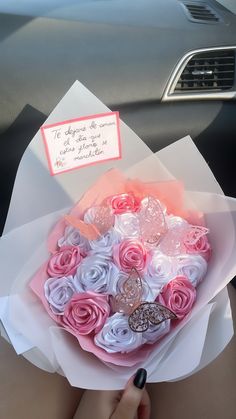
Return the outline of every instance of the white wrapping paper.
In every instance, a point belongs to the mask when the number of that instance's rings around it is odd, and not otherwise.
[[[51,178],[48,171],[46,159],[40,135],[36,135],[24,155],[18,171],[9,212],[3,236],[0,243],[2,278],[0,285],[0,295],[10,294],[10,319],[15,328],[26,337],[30,339],[37,348],[23,355],[33,363],[49,372],[57,371],[65,375],[71,384],[78,387],[98,389],[117,389],[123,387],[130,375],[135,371],[131,368],[112,368],[102,363],[92,355],[82,351],[75,339],[59,327],[51,320],[38,300],[29,290],[27,284],[30,278],[47,256],[46,241],[49,232],[53,225],[96,179],[102,173],[112,167],[118,167],[127,174],[145,180],[166,180],[174,177],[183,180],[188,191],[186,201],[206,214],[207,224],[211,231],[210,239],[213,247],[213,256],[210,263],[206,279],[198,288],[198,298],[190,316],[186,319],[171,333],[163,339],[143,366],[148,370],[150,382],[179,379],[206,365],[221,352],[232,336],[233,332],[229,300],[225,286],[236,273],[236,262],[234,256],[236,221],[236,200],[225,197],[204,160],[189,137],[185,138],[162,150],[154,155],[145,145],[123,122],[121,128],[123,159],[112,164],[100,164]],[[47,122],[56,122],[75,117],[104,112],[108,109],[77,81],[49,117]],[[14,262],[9,265],[9,254]]]

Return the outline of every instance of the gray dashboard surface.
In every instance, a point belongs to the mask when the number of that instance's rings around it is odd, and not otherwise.
[[[183,28],[184,22],[180,18],[182,10],[181,0],[22,0],[18,1],[14,0],[1,0],[0,5],[0,12],[7,13],[26,15],[37,17],[49,17],[58,19],[104,23],[127,25],[154,27],[175,25]],[[228,5],[235,0],[207,0],[213,7],[218,9],[223,12],[223,16],[227,17],[225,8],[220,5],[223,4]],[[190,3],[193,1],[202,4],[202,0],[191,0]]]
[[[236,195],[235,169],[236,165],[236,148],[235,137],[236,127],[235,110],[236,102],[207,101],[162,103],[161,98],[167,82],[178,60],[186,53],[193,49],[236,44],[236,17],[220,6],[218,10],[223,19],[222,23],[216,25],[194,24],[187,19],[179,0],[143,0],[72,1],[68,0],[65,8],[65,0],[22,0],[18,2],[1,0],[0,5],[0,135],[0,142],[4,152],[0,159],[1,193],[0,200],[2,224],[6,213],[17,167],[25,148],[36,130],[77,78],[112,109],[120,111],[121,118],[155,151],[184,136],[190,134],[209,164],[227,195]],[[34,4],[34,12],[28,6]],[[13,6],[18,8],[19,16]],[[48,17],[39,17],[40,13]]]
[[[129,103],[159,102],[166,85],[176,64],[185,53],[196,48],[230,45],[236,43],[236,17],[222,8],[218,9],[225,20],[217,25],[194,24],[188,20],[178,0],[140,1],[110,1],[105,1],[69,2],[67,9],[58,7],[57,12],[65,15],[63,20],[54,18],[8,14],[0,13],[0,88],[1,130],[9,125],[27,102],[47,115],[76,79],[83,83],[109,106],[118,106]],[[77,20],[64,20],[77,6]],[[56,11],[48,10],[47,15],[55,15]]]

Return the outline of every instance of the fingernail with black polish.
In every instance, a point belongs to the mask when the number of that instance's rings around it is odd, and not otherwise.
[[[145,369],[141,368],[139,369],[138,369],[134,377],[133,383],[137,388],[142,389],[144,388],[146,382],[147,376],[147,371]]]

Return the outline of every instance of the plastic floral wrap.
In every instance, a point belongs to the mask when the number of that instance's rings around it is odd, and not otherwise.
[[[112,170],[103,175],[87,192],[70,213],[61,219],[49,236],[48,244],[51,255],[49,259],[40,269],[31,281],[30,286],[40,299],[48,313],[57,324],[76,337],[81,347],[97,356],[100,360],[118,365],[133,365],[144,360],[161,338],[167,334],[190,312],[197,297],[197,286],[205,277],[211,252],[211,248],[207,237],[208,229],[202,225],[203,221],[202,213],[188,212],[183,205],[183,187],[179,181],[145,183],[139,180],[126,179],[118,170]]]
[[[233,335],[232,319],[226,285],[236,274],[235,251],[236,211],[236,200],[225,196],[205,161],[189,137],[180,140],[154,154],[132,130],[120,120],[121,134],[122,159],[115,162],[115,167],[124,173],[125,177],[116,171],[109,172],[109,178],[101,175],[111,168],[111,162],[91,166],[52,177],[49,174],[46,156],[43,149],[41,135],[39,131],[24,153],[18,170],[4,233],[0,241],[1,269],[0,296],[9,299],[7,318],[17,332],[31,343],[31,349],[22,355],[33,364],[49,372],[57,372],[64,375],[72,386],[93,389],[121,389],[139,366],[147,369],[149,382],[177,380],[192,374],[211,362],[225,347]],[[79,231],[73,224],[75,220],[89,224],[91,220],[83,218],[89,208],[100,206],[112,196],[132,192],[140,203],[146,197],[153,197],[159,201],[167,226],[168,217],[180,217],[192,225],[209,229],[209,234],[204,233],[195,244],[187,242],[188,250],[181,251],[181,276],[192,278],[188,280],[198,294],[191,309],[182,319],[169,319],[170,331],[157,340],[155,334],[148,333],[149,342],[127,352],[109,352],[95,344],[94,339],[102,330],[85,335],[71,332],[71,311],[67,317],[70,331],[56,321],[64,315],[58,313],[64,298],[57,288],[58,283],[50,284],[50,278],[56,281],[52,273],[62,264],[47,263],[65,246],[76,246],[79,237],[79,252],[70,252],[71,258],[79,265],[74,272],[66,271],[64,296],[73,299],[75,295],[74,278],[92,252],[90,240],[82,240],[81,227],[87,227],[80,223]],[[164,255],[166,251],[157,249],[166,240],[163,235],[159,244],[146,250],[147,254],[157,253],[151,260],[161,260],[162,271],[158,270],[159,265],[147,262],[144,271],[136,270],[131,282],[142,282],[142,301],[148,302],[148,294],[154,293],[154,303],[167,306],[169,299],[162,301],[165,278],[171,283],[172,273],[176,279],[176,265],[168,262],[178,259],[180,255]],[[77,81],[47,119],[47,124],[76,118],[80,115],[95,115],[109,110],[83,86]],[[104,319],[108,302],[110,310],[115,309],[110,297],[126,295],[123,280],[116,286],[116,292],[103,299],[100,319]],[[113,224],[122,234],[134,231],[134,225],[126,222],[134,215],[126,212],[124,222]],[[157,289],[147,284],[158,271],[159,277]],[[120,273],[119,260],[111,254],[112,262]],[[207,265],[206,277],[195,287]],[[119,316],[125,313],[110,311],[106,322],[112,315]],[[142,181],[145,183],[145,194],[140,196]],[[124,214],[115,214],[115,218],[122,219]],[[213,252],[209,260],[209,242]],[[159,326],[160,330],[167,324],[164,320]],[[127,178],[141,180],[127,183]],[[146,332],[132,332],[141,336]],[[79,331],[88,331],[87,325]],[[130,272],[123,271],[129,278]],[[155,339],[151,344],[151,334]],[[122,345],[121,350],[129,345]],[[89,305],[82,306],[87,310]],[[94,251],[98,248],[95,243]]]
[[[231,318],[225,286],[235,274],[235,201],[217,193],[185,191],[182,183],[171,177],[156,155],[152,155],[129,169],[124,176],[117,170],[108,171],[93,184],[72,209],[64,209],[39,218],[12,231],[1,239],[2,255],[10,253],[15,255],[14,264],[9,265],[7,257],[2,265],[2,275],[11,284],[9,310],[10,319],[16,330],[32,342],[34,349],[24,354],[27,359],[48,371],[57,371],[65,375],[71,384],[78,387],[97,389],[120,389],[139,366],[147,368],[150,382],[178,379],[207,364],[219,354],[232,335]],[[129,316],[135,315],[139,306],[145,303],[164,306],[179,319],[168,318],[155,325],[150,312],[142,318],[149,321],[147,330],[133,332],[129,325]],[[88,260],[95,257],[99,264],[103,253],[103,264],[114,267],[107,271],[112,279],[109,284],[102,276],[96,278],[102,281],[93,281],[93,276],[86,277],[89,267]],[[135,257],[133,271],[128,270],[127,263],[133,258],[121,257],[124,243],[141,241],[141,257]],[[135,301],[131,298],[131,313],[124,312],[123,302],[130,283],[141,284],[142,292]],[[78,330],[76,299],[78,295],[82,309],[96,314],[91,323],[81,322]],[[158,217],[151,217],[151,230],[143,224],[143,210],[154,200]],[[122,198],[132,198],[132,211],[115,215],[111,203],[114,195],[120,211],[127,207]],[[110,321],[115,322],[116,317],[121,317],[126,321],[111,334]],[[103,232],[95,214],[104,214],[108,211]],[[200,154],[193,147],[192,154],[201,166]],[[175,144],[185,149],[193,143],[180,141]],[[109,237],[119,238],[117,244],[110,246]],[[143,173],[144,183],[135,177]],[[90,293],[90,298],[84,302],[85,293]],[[125,237],[131,232],[139,237]],[[208,171],[203,180],[211,179]],[[59,287],[62,281],[65,286],[61,292]],[[185,299],[186,285],[189,298]],[[117,231],[110,236],[110,229]],[[85,289],[87,282],[92,289]],[[92,325],[95,329],[88,334]],[[134,320],[140,320],[140,313]],[[94,288],[94,283],[102,288]],[[65,249],[65,258],[61,257]]]

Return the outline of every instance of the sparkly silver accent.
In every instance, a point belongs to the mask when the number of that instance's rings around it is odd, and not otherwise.
[[[173,312],[166,307],[158,303],[153,302],[153,303],[146,302],[139,305],[133,312],[129,317],[128,321],[130,329],[135,332],[143,332],[147,330],[151,324],[157,325],[166,320],[171,319],[176,319],[177,317]]]

